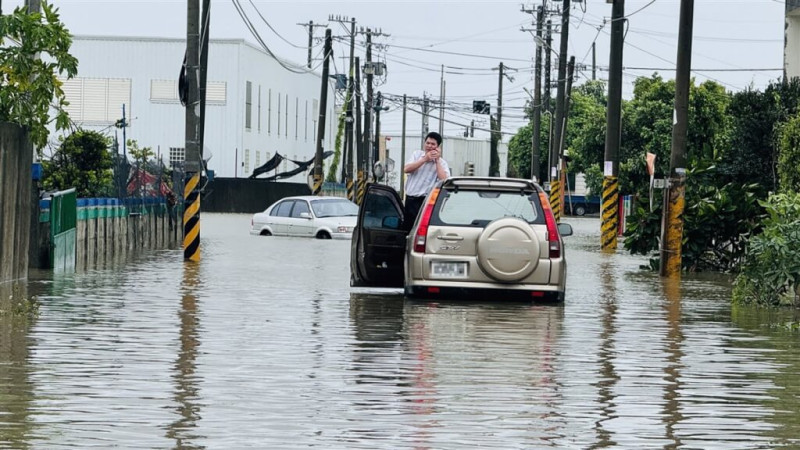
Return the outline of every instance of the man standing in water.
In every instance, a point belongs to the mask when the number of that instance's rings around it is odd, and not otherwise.
[[[441,150],[442,136],[436,132],[429,132],[426,136],[423,150],[416,150],[410,157],[404,166],[404,171],[407,175],[405,186],[406,195],[404,208],[405,220],[405,227],[408,231],[413,225],[427,195],[439,180],[446,180],[450,174],[449,164],[441,157]]]

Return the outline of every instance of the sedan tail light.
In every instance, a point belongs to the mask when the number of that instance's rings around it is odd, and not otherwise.
[[[542,190],[539,194],[540,199],[544,212],[547,230],[547,236],[549,251],[549,258],[559,258],[561,252],[560,241],[557,227],[553,213],[546,195]]]
[[[434,205],[441,189],[437,188],[434,188],[429,197],[427,202],[424,206],[422,212],[422,216],[414,238],[414,242],[413,251],[420,253],[424,253],[425,251],[428,228]]]

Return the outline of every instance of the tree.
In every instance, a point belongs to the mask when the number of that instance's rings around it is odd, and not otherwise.
[[[109,148],[110,140],[98,132],[80,129],[62,141],[55,154],[48,160],[43,161],[44,176],[43,185],[46,190],[64,190],[74,187],[78,197],[100,197],[109,195],[113,190],[113,160]]]
[[[29,130],[31,141],[39,150],[46,145],[49,133],[47,126],[51,121],[50,113],[51,103],[55,108],[55,128],[61,130],[69,128],[69,119],[64,107],[68,106],[58,74],[71,78],[77,74],[77,59],[68,53],[72,40],[69,32],[59,20],[58,10],[43,0],[41,13],[28,14],[23,6],[16,8],[12,14],[0,16],[0,120],[22,125]]]
[[[779,128],[778,137],[779,152],[778,165],[777,169],[781,191],[786,192],[796,192],[800,193],[800,115],[796,115]]]
[[[725,181],[750,180],[764,186],[762,196],[766,199],[767,192],[779,190],[777,168],[778,161],[778,140],[777,133],[781,124],[786,122],[800,111],[800,80],[795,78],[790,81],[771,83],[762,93],[751,89],[733,94],[727,116],[731,119],[730,143],[723,153],[723,158],[720,164],[721,173],[725,176]]]

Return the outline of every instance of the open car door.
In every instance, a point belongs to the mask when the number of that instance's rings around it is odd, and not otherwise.
[[[360,205],[357,224],[354,230],[351,245],[351,272],[350,285],[357,287],[404,287],[404,262],[408,232],[403,225],[404,214],[402,201],[396,191],[388,186],[369,183],[365,189],[364,197]]]

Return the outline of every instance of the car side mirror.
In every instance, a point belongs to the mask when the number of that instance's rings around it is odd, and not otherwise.
[[[400,221],[399,217],[390,216],[388,217],[384,217],[382,221],[382,228],[398,229],[400,225]]]
[[[570,224],[564,223],[559,223],[557,228],[561,236],[570,236],[573,234],[573,230]]]
[[[310,219],[312,218],[310,213],[308,212],[301,212],[300,215],[301,218]]]

